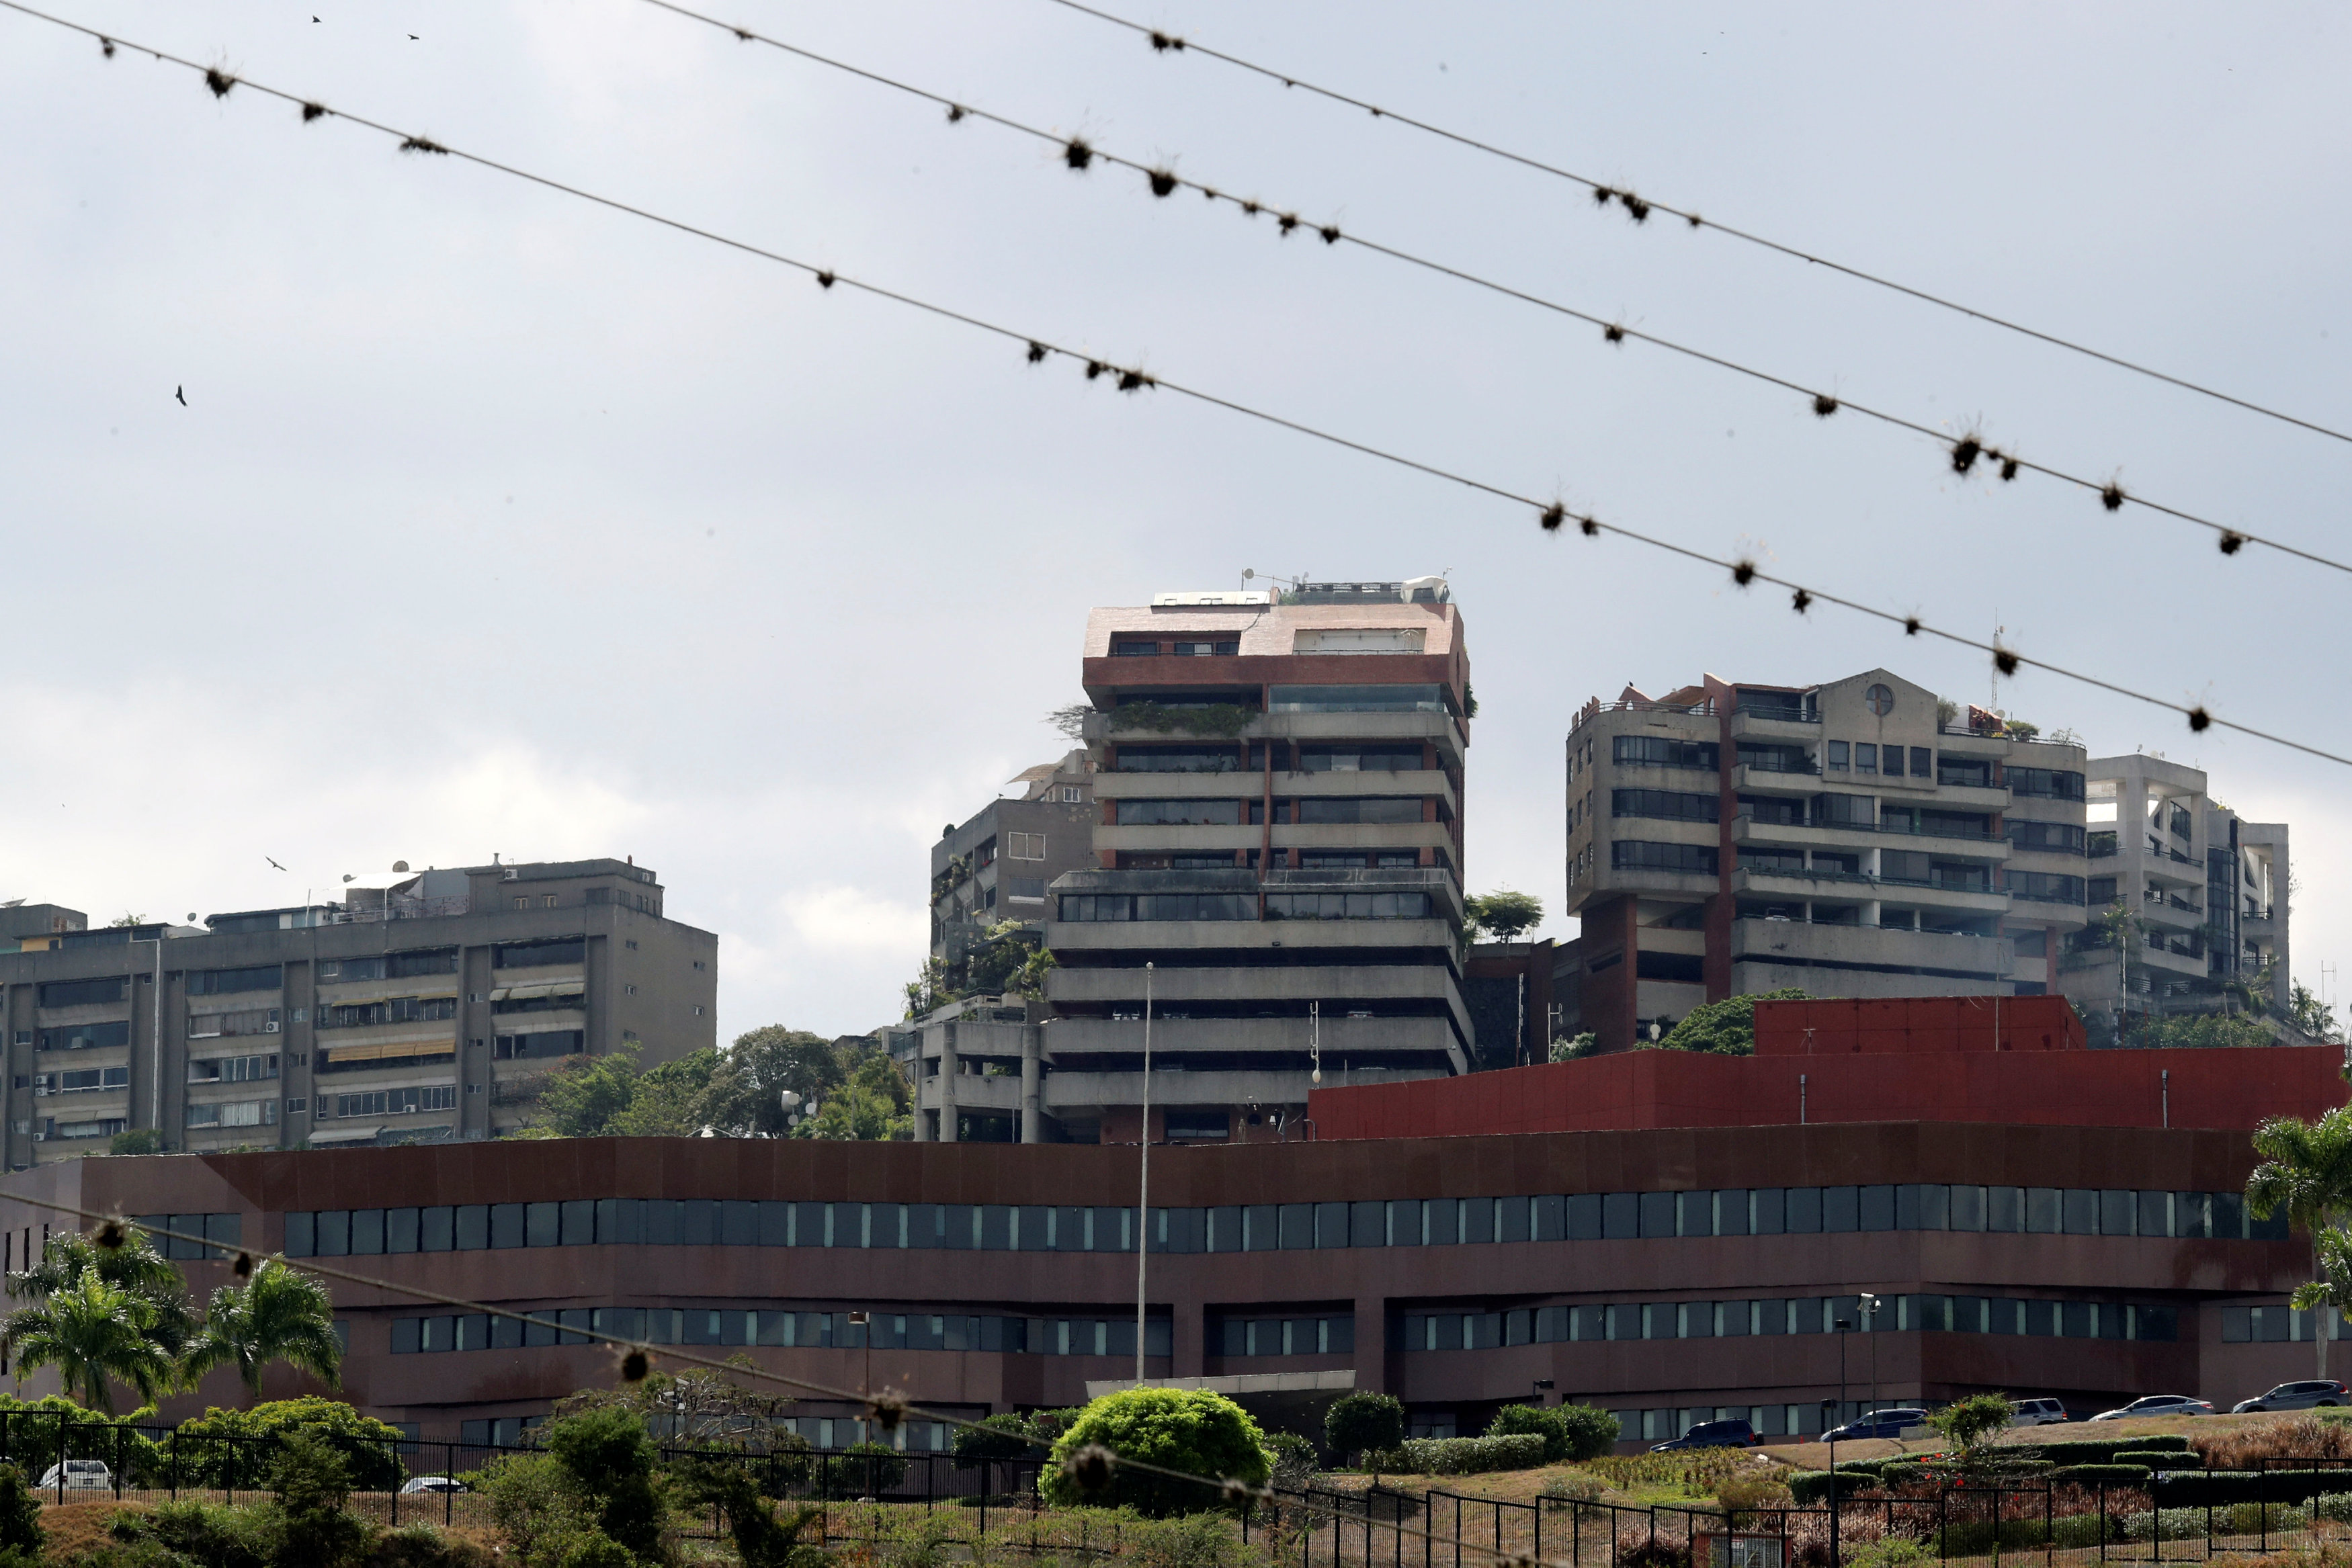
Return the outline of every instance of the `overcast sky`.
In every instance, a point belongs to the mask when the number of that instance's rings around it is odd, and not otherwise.
[[[1482,705],[1470,757],[1468,883],[1562,898],[1562,737],[1587,696],[1723,677],[1806,684],[1883,664],[1964,703],[1990,696],[1981,657],[1759,591],[1624,541],[1544,536],[1527,511],[1158,392],[1126,396],[986,336],[358,130],[239,89],[218,100],[187,72],[0,12],[0,498],[13,667],[0,682],[0,894],[157,918],[278,904],[390,866],[632,854],[663,876],[672,916],[720,933],[720,1036],[772,1021],[838,1033],[886,1022],[923,954],[929,844],[1062,743],[1042,716],[1075,698],[1086,609],[1270,572],[1345,578],[1451,572]],[[1753,547],[1778,570],[1874,604],[2011,640],[2023,651],[2345,753],[2343,577],[2033,478],[1957,477],[1937,446],[1534,310],[1103,168],[1075,174],[1038,144],[626,0],[300,0],[299,5],[50,0],[86,24],[1285,414],[1717,552]],[[1125,0],[1138,18],[1730,222],[2349,430],[2347,42],[2343,7],[1485,5]],[[730,19],[1626,322],[2338,557],[2352,449],[1655,217],[1641,227],[1574,187],[1142,41],[1041,0],[730,1]],[[2295,972],[2315,988],[2352,935],[2346,770],[2040,674],[2002,684],[2000,706],[2111,753],[2145,748],[2208,768],[2228,804],[2294,826]]]

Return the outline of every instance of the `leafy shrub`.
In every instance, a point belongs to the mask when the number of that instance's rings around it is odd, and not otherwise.
[[[499,1533],[516,1559],[530,1568],[558,1568],[571,1541],[593,1530],[593,1513],[588,1500],[552,1456],[540,1452],[503,1455],[483,1469],[480,1484]]]
[[[2048,1479],[2053,1484],[2072,1483],[2090,1487],[2104,1485],[2111,1488],[2119,1486],[2146,1487],[2152,1474],[2147,1467],[2136,1464],[2077,1464],[2062,1467],[2051,1472]]]
[[[1669,1542],[1650,1539],[1624,1547],[1617,1555],[1617,1568],[1692,1568],[1691,1552],[1687,1544],[1678,1546]]]
[[[1038,1486],[1046,1503],[1065,1508],[1083,1501],[1129,1507],[1152,1518],[1219,1507],[1223,1500],[1217,1487],[1114,1466],[1102,1490],[1089,1497],[1064,1466],[1074,1453],[1097,1446],[1119,1457],[1192,1475],[1236,1479],[1255,1487],[1265,1484],[1271,1468],[1262,1430],[1237,1404],[1212,1391],[1138,1388],[1096,1399],[1056,1440]]]
[[[1011,1412],[989,1416],[974,1426],[959,1428],[950,1449],[955,1464],[961,1468],[973,1468],[985,1463],[1029,1458],[1039,1451],[1029,1436],[1028,1417]]]
[[[2151,1437],[2054,1441],[2035,1444],[2021,1450],[2060,1466],[2115,1464],[2118,1452],[2127,1449],[2144,1452],[2189,1452],[2189,1439],[2178,1435],[2159,1435]]]
[[[1906,1536],[1888,1535],[1865,1545],[1847,1555],[1843,1560],[1854,1568],[1904,1568],[1935,1560],[1936,1553],[1927,1544]]]
[[[656,1450],[640,1417],[626,1409],[610,1406],[553,1420],[543,1429],[546,1447],[566,1479],[593,1507],[597,1530],[640,1558],[658,1556],[667,1511],[655,1480]]]
[[[41,1505],[30,1493],[24,1472],[13,1466],[0,1466],[0,1552],[21,1553],[31,1560],[39,1558],[47,1537],[41,1522]]]
[[[1847,1500],[1879,1484],[1875,1474],[1850,1470],[1842,1466],[1836,1473],[1823,1470],[1796,1471],[1788,1476],[1787,1482],[1795,1504],[1801,1507],[1820,1507],[1829,1500],[1833,1480],[1838,1497]]]
[[[1266,1442],[1272,1459],[1269,1484],[1293,1490],[1302,1490],[1311,1483],[1320,1468],[1318,1457],[1313,1442],[1294,1433],[1274,1433]]]
[[[1249,1560],[1235,1531],[1226,1521],[1213,1513],[1200,1513],[1168,1520],[1121,1521],[1119,1534],[1122,1554],[1134,1568],[1237,1568]]]
[[[775,1505],[759,1491],[751,1472],[744,1467],[721,1460],[691,1462],[679,1471],[680,1490],[693,1502],[719,1509],[743,1568],[796,1568],[824,1561],[820,1548],[800,1542],[800,1532],[823,1511],[813,1506],[797,1507],[788,1521],[779,1518]],[[920,1522],[942,1531],[951,1523],[946,1516],[926,1516]]]
[[[1402,1446],[1407,1469],[1419,1474],[1454,1475],[1533,1468],[1545,1462],[1545,1438],[1532,1434],[1433,1439],[1409,1439]]]
[[[1585,1471],[1569,1470],[1547,1479],[1541,1489],[1541,1496],[1557,1501],[1590,1502],[1598,1500],[1607,1490],[1606,1484],[1601,1478]]]
[[[1405,1411],[1402,1402],[1391,1395],[1360,1391],[1335,1400],[1325,1416],[1326,1448],[1344,1464],[1367,1452],[1394,1449],[1404,1440]]]
[[[2253,1469],[2258,1460],[2289,1458],[2352,1458],[2352,1427],[2337,1421],[2322,1421],[2305,1413],[2280,1421],[2248,1425],[2232,1430],[2197,1435],[2194,1445],[2210,1469],[2234,1470]],[[2143,1440],[2131,1446],[2150,1448],[2158,1445]]]
[[[1562,1457],[1572,1461],[1580,1461],[1611,1454],[1622,1431],[1618,1415],[1585,1403],[1559,1405],[1552,1413],[1558,1417],[1567,1437],[1567,1448]]]
[[[1789,1488],[1777,1474],[1759,1471],[1738,1474],[1720,1482],[1716,1487],[1717,1500],[1736,1520],[1739,1514],[1790,1506],[1793,1500]]]
[[[853,1446],[834,1458],[826,1468],[828,1495],[836,1499],[879,1498],[903,1485],[908,1472],[908,1461],[897,1449],[869,1440]]]
[[[445,1533],[432,1525],[420,1523],[402,1527],[381,1537],[367,1562],[367,1568],[495,1568],[498,1560],[493,1552],[474,1542]]]
[[[2204,1468],[2204,1458],[2193,1450],[2147,1449],[2118,1449],[2111,1462],[2119,1465],[2138,1465],[2153,1469],[2181,1469]]]
[[[350,1469],[330,1436],[319,1431],[295,1430],[278,1441],[271,1474],[272,1501],[253,1511],[255,1531],[267,1544],[271,1562],[291,1568],[328,1568],[358,1561],[373,1543],[375,1530],[370,1523],[347,1511]]]
[[[1486,1434],[1488,1437],[1531,1434],[1543,1441],[1543,1462],[1554,1462],[1567,1458],[1569,1444],[1567,1427],[1555,1409],[1523,1404],[1503,1405],[1496,1412]]]
[[[365,1491],[394,1490],[405,1478],[398,1449],[403,1435],[389,1425],[364,1416],[346,1402],[314,1396],[261,1403],[249,1409],[209,1408],[203,1416],[182,1423],[170,1444],[181,1485],[257,1490],[266,1482],[279,1441],[297,1431],[325,1434],[343,1458],[352,1489]]]
[[[2347,1473],[2341,1469],[2275,1469],[2265,1471],[2208,1470],[2176,1473],[2152,1481],[2153,1499],[2159,1508],[2204,1508],[2269,1502],[2293,1505],[2344,1488]]]

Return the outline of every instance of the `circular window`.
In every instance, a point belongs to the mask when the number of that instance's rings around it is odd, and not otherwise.
[[[1869,708],[1876,716],[1885,717],[1889,714],[1894,705],[1894,696],[1890,688],[1883,684],[1875,684],[1867,689],[1864,698]]]

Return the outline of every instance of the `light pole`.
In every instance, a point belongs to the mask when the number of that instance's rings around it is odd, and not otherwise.
[[[1146,962],[1146,989],[1143,1036],[1143,1055],[1139,1199],[1137,1232],[1138,1274],[1135,1381],[1139,1389],[1145,1385],[1147,1263],[1150,1236],[1148,1190],[1150,1135],[1150,1047],[1153,998],[1154,964]]]
[[[1533,1379],[1532,1392],[1539,1407],[1543,1405],[1543,1395],[1553,1390],[1555,1386],[1554,1379]]]
[[[1830,1478],[1827,1485],[1831,1515],[1830,1568],[1838,1568],[1840,1542],[1840,1507],[1839,1484],[1835,1450],[1837,1427],[1833,1418],[1837,1413],[1827,1399],[1822,1402],[1824,1432],[1830,1448]],[[1842,1320],[1838,1325],[1841,1334],[1841,1348],[1843,1343],[1843,1333],[1847,1325]],[[1843,1393],[1843,1368],[1842,1364],[1842,1396]]]
[[[1861,1320],[1864,1332],[1870,1334],[1872,1401],[1874,1424],[1880,1399],[1875,1357],[1874,1320],[1884,1302],[1874,1294],[1865,1293],[1859,1297],[1857,1302],[1857,1315]]]
[[[1838,1406],[1842,1424],[1843,1411],[1847,1400],[1848,1385],[1847,1378],[1846,1337],[1853,1328],[1853,1322],[1844,1317],[1833,1321],[1838,1339],[1840,1368],[1840,1389]]]

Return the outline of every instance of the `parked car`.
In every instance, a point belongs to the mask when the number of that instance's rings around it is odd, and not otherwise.
[[[1760,1444],[1760,1438],[1748,1420],[1735,1418],[1696,1423],[1676,1438],[1654,1445],[1649,1451],[1659,1452],[1722,1447],[1747,1447]]]
[[[403,1495],[426,1494],[466,1494],[471,1490],[465,1482],[448,1475],[422,1475],[411,1479],[399,1489]]]
[[[1822,1441],[1846,1441],[1868,1438],[1896,1438],[1910,1430],[1927,1425],[1927,1412],[1916,1406],[1878,1410],[1823,1435]]]
[[[101,1461],[91,1459],[67,1459],[60,1465],[53,1464],[44,1472],[38,1484],[41,1489],[74,1490],[113,1490],[114,1480],[109,1467]]]
[[[2016,1415],[2011,1423],[2015,1427],[2065,1423],[2073,1419],[2061,1401],[2054,1398],[2036,1398],[2015,1401]]]
[[[2146,1396],[2125,1406],[2099,1413],[2088,1418],[2095,1421],[2167,1416],[2203,1416],[2216,1414],[2211,1403],[2183,1396],[2168,1395]]]
[[[2232,1413],[2302,1409],[2321,1406],[2341,1406],[2352,1403],[2352,1394],[2343,1383],[2326,1380],[2295,1382],[2281,1385],[2261,1396],[2240,1402],[2232,1406]]]

